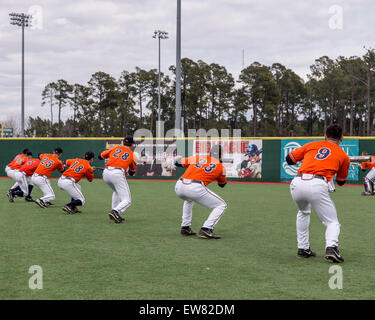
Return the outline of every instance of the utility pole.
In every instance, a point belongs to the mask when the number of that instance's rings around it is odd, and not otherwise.
[[[175,130],[181,130],[181,0],[177,0],[177,17],[176,50],[176,111],[175,126]]]

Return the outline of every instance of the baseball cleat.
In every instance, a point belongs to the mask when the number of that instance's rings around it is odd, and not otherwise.
[[[27,196],[25,198],[26,203],[27,202],[33,202],[35,201],[31,198],[33,197]]]
[[[194,233],[193,230],[189,227],[182,227],[180,233],[183,236],[187,236],[196,235],[195,231]]]
[[[36,199],[35,202],[39,207],[43,208],[47,208],[47,207],[44,201],[40,199]]]
[[[78,208],[77,207],[73,207],[72,209],[74,212],[75,213],[82,213],[82,211],[78,210]]]
[[[116,210],[111,210],[108,214],[110,219],[115,221],[115,223],[122,223],[125,219],[122,218]]]
[[[219,239],[222,237],[214,234],[212,229],[201,228],[198,235],[199,238],[210,239]]]
[[[344,262],[344,260],[342,256],[341,256],[339,252],[338,247],[327,247],[326,250],[325,259],[326,259],[335,263],[340,263]]]
[[[68,213],[69,214],[73,214],[75,213],[73,209],[67,205],[66,205],[61,209],[64,211]]]
[[[46,202],[44,203],[46,207],[52,207],[56,205],[50,202]]]
[[[364,196],[370,196],[373,194],[370,192],[362,192],[361,195]]]
[[[316,255],[316,253],[311,251],[310,248],[308,249],[298,249],[297,256],[297,258],[306,258],[315,257]]]
[[[11,190],[8,190],[7,195],[8,199],[9,197],[9,202],[14,202],[14,197]]]

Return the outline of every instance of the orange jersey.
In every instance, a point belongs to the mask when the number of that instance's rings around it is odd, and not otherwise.
[[[336,180],[342,181],[346,181],[347,179],[350,162],[349,156],[346,154],[344,150],[337,145],[327,141],[317,141],[308,143],[301,147],[294,150],[289,153],[290,158],[296,163],[297,162],[303,160],[302,164],[298,172],[299,173],[313,174],[318,175],[325,176],[329,182],[337,173]]]
[[[35,173],[40,175],[44,175],[48,177],[52,174],[55,169],[56,169],[61,172],[65,170],[62,163],[56,155],[52,154],[41,154],[39,157],[41,161],[36,170],[35,169]]]
[[[136,169],[136,163],[134,159],[134,155],[132,150],[129,148],[125,146],[117,146],[112,148],[101,153],[101,157],[104,159],[108,158],[108,160],[106,164],[106,166],[111,167],[115,167],[122,168],[126,171],[129,167],[129,170],[134,172]]]
[[[210,182],[216,181],[221,184],[226,183],[225,169],[221,162],[213,157],[207,156],[191,156],[193,157],[185,158],[181,159],[181,165],[188,168],[182,176],[182,178],[193,180],[198,180],[203,182],[207,186]]]
[[[375,167],[375,156],[371,156],[371,162],[362,162],[361,165],[362,170],[366,170],[366,168],[373,169],[371,168]]]
[[[78,158],[76,159],[69,159],[65,161],[67,167],[68,165],[69,167],[63,174],[63,176],[74,178],[76,183],[78,183],[82,178],[86,177],[88,181],[92,182],[93,178],[93,170],[90,164],[87,160]]]
[[[26,155],[24,154],[19,154],[13,159],[11,163],[8,164],[8,167],[12,169],[19,169],[28,159]]]
[[[27,176],[29,176],[33,175],[33,174],[40,163],[40,160],[38,159],[27,159],[27,161],[18,169],[21,171],[25,172]]]

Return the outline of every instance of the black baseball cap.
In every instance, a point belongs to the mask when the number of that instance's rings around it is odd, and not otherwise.
[[[56,147],[54,150],[54,152],[58,154],[62,154],[63,153],[63,149],[59,147]]]
[[[91,151],[87,151],[89,152],[86,152],[84,157],[86,160],[90,160],[95,157],[94,153]]]
[[[31,151],[27,151],[26,154],[28,156],[32,156],[33,155]]]
[[[29,153],[29,149],[23,149],[22,153],[26,155],[27,153],[28,151]]]
[[[124,145],[126,145],[131,146],[129,145],[135,144],[135,142],[133,138],[133,136],[126,136],[123,141]]]

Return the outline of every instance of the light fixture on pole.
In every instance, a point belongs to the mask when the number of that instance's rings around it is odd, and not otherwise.
[[[160,130],[161,112],[161,100],[160,87],[161,77],[160,72],[161,51],[160,47],[161,39],[168,39],[168,32],[163,31],[159,30],[155,30],[154,33],[153,38],[158,39],[158,125],[157,132],[158,136],[160,134]]]
[[[30,27],[31,23],[32,15],[30,15],[22,13],[11,13],[9,14],[10,18],[10,24],[22,27],[22,75],[21,96],[21,136],[24,137],[24,112],[24,59],[24,28],[26,27]]]

